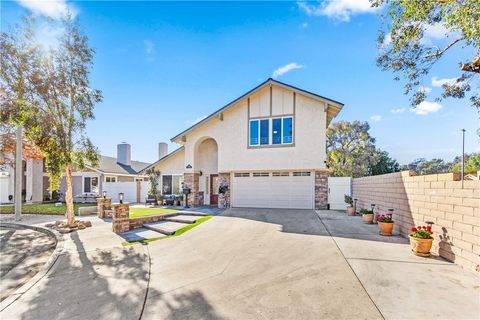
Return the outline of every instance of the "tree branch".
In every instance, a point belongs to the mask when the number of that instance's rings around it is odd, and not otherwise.
[[[431,55],[427,56],[427,58],[437,58],[442,55],[449,49],[457,43],[465,39],[465,37],[461,37],[453,41],[449,44],[443,49],[441,50],[437,50],[437,52]]]

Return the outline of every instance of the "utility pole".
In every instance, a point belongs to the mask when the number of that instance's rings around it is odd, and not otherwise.
[[[462,186],[463,184],[464,179],[465,161],[465,129],[462,129],[462,161],[461,176]]]
[[[23,169],[22,160],[22,126],[18,125],[16,132],[16,143],[15,166],[15,191],[14,195],[15,207],[15,220],[17,221],[21,220],[22,202],[22,179],[23,181],[22,173]]]

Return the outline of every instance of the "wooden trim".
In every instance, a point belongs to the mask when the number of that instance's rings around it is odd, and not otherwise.
[[[271,84],[270,87],[270,104],[269,109],[270,107],[269,112],[270,114],[268,115],[272,116],[272,103],[273,105],[272,100],[273,88]]]

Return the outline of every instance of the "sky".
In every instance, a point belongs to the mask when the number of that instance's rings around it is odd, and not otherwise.
[[[63,0],[47,1],[5,1],[1,0],[1,29],[6,31],[24,15],[33,14],[38,17],[37,33],[46,46],[54,45],[56,33],[55,22],[68,11],[75,15],[95,52],[94,66],[91,73],[91,87],[102,90],[104,100],[95,107],[95,119],[88,124],[87,133],[103,155],[116,156],[116,145],[122,141],[132,144],[132,160],[152,162],[158,159],[158,142],[168,142],[170,152],[179,146],[169,143],[172,137],[270,77],[344,103],[344,108],[335,120],[368,121],[377,146],[404,164],[421,157],[429,159],[438,157],[450,160],[461,154],[462,128],[466,128],[465,145],[466,152],[480,152],[480,142],[476,132],[480,124],[477,111],[465,100],[450,99],[434,102],[441,91],[441,84],[458,75],[458,51],[449,52],[423,81],[427,96],[426,102],[412,111],[401,82],[393,81],[393,73],[380,70],[375,61],[377,55],[376,40],[381,21],[366,0],[341,0],[318,2],[222,2],[91,1],[67,2]],[[426,41],[444,41],[441,28],[431,28]],[[47,16],[54,22],[46,23]]]

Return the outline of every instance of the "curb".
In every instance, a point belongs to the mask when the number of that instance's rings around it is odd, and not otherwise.
[[[7,227],[21,229],[30,229],[36,231],[41,232],[55,239],[56,246],[54,251],[41,270],[8,297],[1,302],[0,303],[0,312],[2,311],[12,304],[44,277],[50,270],[53,266],[57,260],[59,256],[63,254],[65,242],[63,236],[59,232],[44,227],[36,226],[32,226],[16,223],[0,222],[0,227]]]

